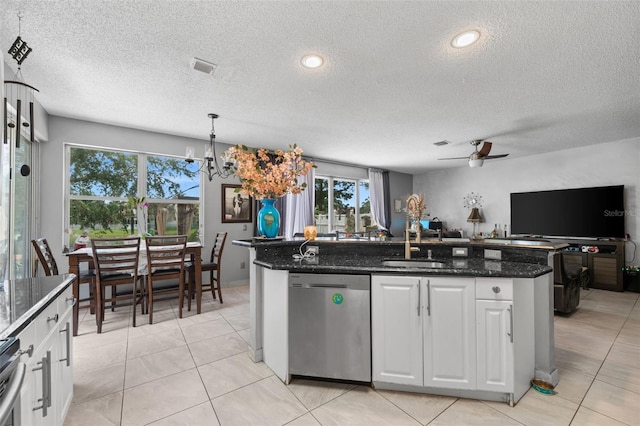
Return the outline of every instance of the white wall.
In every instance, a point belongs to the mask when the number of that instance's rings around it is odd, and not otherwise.
[[[55,253],[62,253],[64,242],[63,231],[66,227],[63,216],[64,210],[64,143],[70,143],[147,152],[156,154],[184,156],[187,144],[196,147],[196,156],[204,154],[203,147],[207,140],[198,140],[161,134],[58,117],[49,116],[49,141],[41,144],[40,195],[41,211],[38,215],[38,235],[46,236]],[[253,231],[253,224],[237,224],[221,223],[221,183],[238,183],[235,178],[223,180],[215,178],[211,183],[205,178],[202,184],[202,193],[201,202],[205,209],[204,226],[204,241],[203,258],[208,259],[217,232],[229,232],[223,255],[222,281],[224,285],[244,283],[248,281],[248,249],[231,245],[231,240],[251,238]],[[66,271],[68,266],[65,258],[58,256],[60,269]],[[240,269],[241,262],[245,262],[245,269]]]
[[[448,228],[463,228],[466,236],[472,232],[472,224],[466,222],[469,211],[463,207],[463,197],[472,192],[479,193],[483,198],[482,214],[486,222],[479,225],[479,230],[489,232],[497,222],[502,227],[506,224],[510,226],[510,193],[531,191],[615,185],[625,185],[625,210],[630,213],[626,216],[626,231],[636,243],[640,238],[640,138],[633,139],[595,145],[520,158],[485,161],[483,168],[469,168],[464,160],[459,168],[434,171],[414,176],[413,181],[414,192],[425,194],[427,207],[432,216],[438,216]],[[627,243],[627,261],[633,257],[633,246]],[[638,253],[635,264],[640,263]]]

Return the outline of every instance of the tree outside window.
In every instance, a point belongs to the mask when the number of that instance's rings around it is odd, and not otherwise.
[[[134,214],[135,206],[131,205],[130,199],[142,200],[148,204],[146,218],[148,233],[152,235],[171,235],[184,234],[189,235],[189,241],[198,240],[200,193],[198,163],[188,164],[181,159],[137,153],[70,147],[69,158],[69,211],[68,243],[71,248],[75,240],[84,230],[88,230],[90,238],[120,237],[138,232],[137,223],[141,218]]]
[[[365,180],[352,180],[327,177],[315,177],[315,224],[319,232],[331,232],[335,231],[346,232],[357,232],[366,231],[374,227],[371,220],[370,212],[369,183]]]

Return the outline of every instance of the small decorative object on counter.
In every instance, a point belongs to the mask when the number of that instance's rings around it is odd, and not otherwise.
[[[405,251],[405,258],[410,248],[409,235],[411,231],[416,234],[416,243],[421,243],[421,227],[420,220],[425,209],[424,195],[420,194],[412,194],[407,199],[405,237],[405,243],[407,247]]]
[[[314,241],[317,236],[317,230],[315,226],[305,226],[304,229],[304,236],[305,240]]]
[[[425,209],[424,194],[411,194],[407,199],[407,215],[413,220],[419,221],[422,216],[423,212]]]

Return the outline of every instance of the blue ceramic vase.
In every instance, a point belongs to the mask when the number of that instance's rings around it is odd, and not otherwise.
[[[263,207],[258,212],[257,220],[258,234],[259,236],[269,238],[274,238],[278,235],[280,224],[280,214],[274,205],[275,199],[263,199],[262,201]]]

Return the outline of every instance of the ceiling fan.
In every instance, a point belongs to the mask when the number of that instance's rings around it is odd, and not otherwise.
[[[468,159],[469,165],[471,167],[481,167],[483,164],[485,159],[491,159],[502,158],[507,156],[510,154],[489,155],[492,146],[492,142],[480,140],[474,140],[469,143],[474,146],[474,152],[467,157],[463,157],[441,158],[438,160],[453,160]],[[483,144],[479,152],[478,150],[478,146],[481,142]]]

